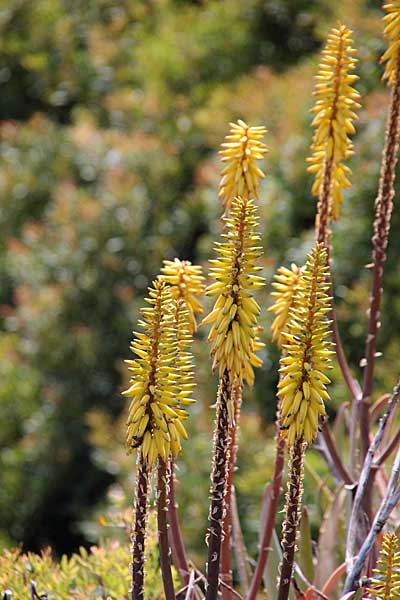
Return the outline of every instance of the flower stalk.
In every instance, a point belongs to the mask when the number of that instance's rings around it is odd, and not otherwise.
[[[240,407],[242,399],[242,386],[235,386],[232,391],[234,408],[234,421],[229,423],[229,449],[228,447],[229,456],[226,482],[225,511],[225,516],[223,526],[222,544],[221,553],[221,570],[220,579],[231,587],[233,582],[232,577],[232,546],[231,542],[232,538],[232,529],[231,508],[233,488],[233,482],[235,467],[238,444],[237,439],[240,411]],[[230,600],[231,594],[227,588],[222,588],[222,594],[223,600]]]
[[[212,324],[208,339],[212,344],[213,370],[219,367],[220,389],[223,381],[228,380],[227,410],[228,414],[226,437],[229,441],[224,462],[227,466],[224,486],[232,484],[236,449],[236,431],[244,378],[251,386],[254,381],[254,367],[261,366],[261,359],[254,353],[263,346],[257,336],[257,318],[260,308],[251,293],[264,285],[264,280],[256,274],[261,269],[255,264],[262,251],[259,235],[256,230],[258,223],[258,217],[254,200],[238,197],[232,201],[230,215],[224,217],[225,229],[223,234],[224,242],[214,244],[219,258],[210,261],[212,265],[210,276],[217,281],[206,288],[206,294],[218,297],[211,313],[203,319],[202,324]],[[224,539],[224,576],[231,581],[229,534]],[[230,506],[226,504],[224,512],[228,514],[225,526],[225,532],[230,533]],[[230,584],[225,580],[226,585],[224,594],[227,598]],[[215,570],[209,570],[215,578]],[[222,544],[222,536],[217,543]]]
[[[249,590],[245,600],[256,600],[258,592],[260,588],[267,563],[271,544],[271,540],[275,525],[277,509],[280,495],[283,472],[285,461],[285,457],[286,439],[280,433],[279,418],[277,422],[276,449],[272,486],[269,506],[269,510],[263,533],[262,539],[256,566]]]
[[[225,216],[229,215],[232,204],[236,197],[242,197],[245,201],[258,198],[259,180],[265,177],[264,173],[257,165],[257,161],[262,159],[268,150],[262,140],[266,132],[265,127],[250,127],[244,121],[240,120],[230,124],[230,131],[222,145],[220,154],[225,165],[222,174],[219,191],[219,196],[223,201],[225,208]],[[234,398],[232,416],[229,423],[230,433],[230,440],[228,474],[224,531],[222,543],[221,579],[228,585],[222,588],[222,600],[230,600],[232,596],[228,588],[232,586],[231,515],[231,489],[233,480],[237,449],[237,434],[242,394],[242,383],[233,385]]]
[[[166,600],[175,600],[175,594],[171,568],[170,549],[168,537],[168,528],[167,515],[169,499],[169,487],[170,473],[166,462],[160,458],[158,462],[157,479],[157,512],[158,534],[160,561],[162,578]]]
[[[311,192],[318,198],[316,221],[316,240],[329,248],[330,226],[331,219],[338,219],[343,198],[342,190],[350,186],[349,176],[352,170],[343,162],[353,154],[353,146],[349,135],[355,132],[353,121],[357,116],[354,111],[361,106],[357,103],[360,94],[351,86],[358,78],[353,72],[356,62],[354,55],[355,51],[352,46],[351,30],[340,23],[337,28],[333,28],[328,37],[326,46],[323,51],[314,95],[317,99],[316,104],[312,111],[315,115],[312,125],[316,128],[312,145],[313,155],[307,160],[310,164],[308,171],[316,175]]]
[[[136,478],[136,496],[134,512],[134,524],[132,538],[132,600],[143,600],[144,596],[144,576],[145,554],[145,545],[147,518],[148,496],[148,476],[149,476],[147,464],[140,453],[138,459],[138,464]]]
[[[180,383],[186,385],[186,391],[191,392],[191,370],[192,359],[190,354],[185,352],[186,347],[192,342],[191,336],[197,329],[196,315],[204,312],[197,297],[204,292],[204,278],[202,274],[202,266],[194,265],[189,261],[182,261],[176,258],[172,261],[164,260],[158,279],[167,283],[170,287],[171,295],[177,302],[175,317],[175,326],[177,333],[179,359]],[[170,529],[170,539],[175,563],[183,585],[189,585],[189,568],[179,522],[175,494],[175,477],[174,458],[170,455],[169,464],[169,474],[168,522]],[[182,315],[182,309],[187,312],[187,323],[180,323]]]
[[[304,453],[305,445],[301,436],[294,444],[291,449],[289,468],[290,473],[287,487],[285,511],[285,517],[282,534],[282,559],[279,588],[278,593],[278,600],[287,600],[292,579],[294,558],[301,503],[301,499],[303,491],[303,471]]]
[[[145,510],[147,499],[147,478],[158,464],[158,518],[160,553],[165,594],[168,600],[174,598],[167,527],[168,485],[169,476],[165,468],[170,456],[177,456],[181,450],[181,438],[187,439],[186,430],[182,422],[188,417],[185,407],[194,401],[190,398],[192,390],[192,357],[187,348],[191,341],[190,323],[184,301],[173,299],[168,284],[157,279],[149,289],[148,306],[142,310],[143,319],[139,323],[143,332],[136,332],[131,348],[138,358],[126,361],[132,374],[131,385],[123,394],[131,399],[127,424],[126,445],[129,453],[139,447],[137,500],[135,510],[135,532],[133,538],[134,569],[132,587],[135,599],[143,597],[144,549],[146,531]]]
[[[308,171],[315,174],[312,192],[318,198],[315,224],[316,240],[325,245],[330,262],[330,222],[338,219],[343,198],[342,190],[350,187],[351,169],[344,163],[353,153],[353,145],[349,136],[355,132],[353,122],[357,117],[355,110],[360,107],[358,101],[360,97],[357,91],[351,86],[358,78],[353,72],[356,63],[355,50],[352,46],[351,30],[340,23],[337,28],[333,28],[328,37],[326,46],[322,54],[314,95],[317,100],[312,112],[316,113],[312,124],[316,129],[313,140],[312,148],[313,154],[308,160],[310,164]],[[355,408],[360,394],[358,382],[352,377],[341,342],[337,321],[335,306],[332,299],[331,314],[333,339],[335,343],[337,357],[343,376],[352,396]],[[333,284],[330,292],[333,299]]]
[[[330,399],[325,387],[330,381],[324,372],[330,367],[331,343],[327,340],[330,322],[326,318],[329,308],[330,299],[326,292],[329,288],[327,281],[329,274],[326,249],[317,242],[301,272],[298,287],[286,326],[282,333],[285,342],[282,346],[284,351],[281,357],[280,380],[278,387],[278,396],[281,402],[280,419],[281,435],[287,437],[290,454],[289,476],[283,527],[282,546],[283,554],[278,595],[278,600],[287,600],[292,578],[297,531],[300,511],[303,481],[303,464],[305,447],[315,441],[318,429],[319,419],[325,416],[324,401]]]
[[[168,511],[168,520],[171,545],[174,559],[182,584],[185,586],[189,584],[190,572],[181,530],[177,511],[178,507],[175,495],[175,467],[173,459],[171,455],[169,465],[169,471],[170,475],[169,484]]]
[[[228,404],[230,400],[230,380],[229,375],[226,371],[220,379],[217,399],[216,426],[214,436],[213,464],[211,478],[211,500],[209,514],[209,523],[207,539],[208,547],[206,596],[206,600],[214,600],[218,597],[221,542],[225,505],[226,481],[229,453]]]
[[[280,424],[280,402],[278,398],[276,429],[276,449],[271,492],[268,515],[263,531],[259,553],[254,573],[246,600],[255,600],[261,585],[268,559],[272,534],[275,526],[276,516],[280,494],[285,457],[286,439],[281,435]],[[276,315],[271,326],[272,339],[280,349],[284,341],[283,333],[286,329],[292,308],[293,309],[300,278],[301,270],[292,262],[290,269],[281,266],[276,273],[272,286],[276,290],[270,294],[276,300],[268,310]]]

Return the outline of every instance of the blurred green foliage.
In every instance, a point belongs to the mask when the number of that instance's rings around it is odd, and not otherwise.
[[[10,590],[16,598],[25,598],[32,597],[31,590],[32,583],[39,595],[43,594],[48,599],[68,600],[72,597],[76,600],[102,599],[115,600],[129,600],[130,578],[128,559],[129,553],[128,536],[115,535],[117,527],[127,529],[128,521],[127,516],[121,513],[106,525],[114,532],[102,537],[101,546],[92,546],[89,551],[82,547],[70,557],[64,556],[57,562],[48,547],[40,555],[32,553],[22,554],[20,549],[6,550],[0,553],[0,591]],[[151,515],[149,522],[146,550],[147,555],[145,583],[151,591],[151,599],[161,600],[164,596],[158,572],[159,559],[158,554],[155,515]]]
[[[129,341],[147,285],[158,274],[162,259],[178,257],[206,264],[211,252],[211,242],[220,231],[220,207],[216,197],[220,166],[216,152],[230,121],[239,118],[268,127],[267,177],[260,189],[265,256],[263,265],[268,284],[278,263],[302,262],[312,239],[315,207],[305,163],[312,135],[309,114],[319,49],[329,27],[339,18],[355,30],[354,41],[359,51],[359,89],[363,95],[353,166],[353,186],[347,193],[343,216],[334,231],[334,271],[342,336],[352,369],[360,376],[370,274],[362,267],[370,261],[370,233],[388,95],[381,83],[378,59],[383,47],[379,6],[366,0],[312,0],[134,0],[93,0],[83,3],[66,0],[8,0],[0,6],[0,136],[2,160],[0,167],[0,458],[2,482],[0,488],[0,545],[21,542],[26,549],[38,550],[50,543],[59,554],[97,541],[99,533],[91,518],[108,503],[107,491],[122,488],[132,497],[134,462],[123,453],[124,404],[120,395],[126,375],[122,361],[128,355]],[[255,551],[262,489],[271,472],[277,355],[269,340],[269,316],[263,311],[266,347],[254,390],[245,392],[237,487],[246,541]],[[185,445],[179,473],[179,499],[189,546],[197,558],[203,552],[206,517],[214,384],[210,381],[208,355],[200,334],[195,348],[198,361],[198,405],[194,407],[190,442]],[[400,352],[400,288],[398,248],[400,217],[396,209],[385,280],[386,298],[383,306],[381,344],[385,340],[388,358]],[[310,466],[325,492],[315,499],[314,480],[306,487],[314,536],[329,501],[330,475],[318,454],[310,451]],[[380,360],[377,371],[379,393],[390,390],[396,375],[396,360]],[[349,400],[337,369],[331,417],[342,402]],[[266,291],[258,297],[264,308],[270,303]]]

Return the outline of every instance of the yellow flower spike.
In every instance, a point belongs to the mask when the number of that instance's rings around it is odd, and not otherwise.
[[[163,260],[164,267],[161,268],[161,275],[159,275],[159,279],[170,284],[172,297],[176,299],[184,299],[189,313],[193,333],[197,330],[196,313],[202,314],[203,309],[200,303],[196,297],[202,294],[204,290],[204,278],[202,274],[202,266],[194,265],[189,261],[182,261],[175,257],[174,261]]]
[[[221,145],[222,150],[219,152],[225,165],[222,171],[219,192],[219,196],[223,201],[225,209],[225,215],[229,213],[232,202],[236,196],[240,196],[246,199],[253,198],[258,198],[258,192],[259,180],[266,176],[257,165],[257,161],[263,159],[268,150],[265,144],[261,141],[267,130],[263,127],[251,127],[241,120],[236,123],[230,123],[230,131]]]
[[[389,43],[388,48],[382,57],[381,62],[387,61],[383,78],[388,80],[388,83],[391,87],[395,81],[397,71],[399,67],[399,62],[400,56],[399,52],[400,48],[400,0],[393,0],[393,1],[384,5],[384,8],[387,13],[384,18],[385,25],[384,34]]]
[[[331,344],[328,340],[330,323],[325,316],[330,309],[330,299],[327,293],[329,289],[329,270],[327,266],[327,250],[318,242],[309,255],[307,262],[301,271],[294,305],[290,310],[286,330],[282,334],[284,341],[283,347],[285,351],[280,362],[281,379],[278,388],[278,396],[281,400],[281,409],[280,422],[282,434],[287,436],[289,447],[297,441],[303,440],[310,445],[315,441],[318,427],[318,417],[325,415],[324,399],[329,399],[325,385],[330,381],[322,371],[331,367]]]
[[[126,361],[132,374],[129,388],[123,394],[131,399],[127,423],[126,445],[130,454],[134,448],[141,448],[141,456],[151,470],[160,456],[165,461],[170,454],[176,455],[180,450],[180,435],[186,436],[186,432],[180,422],[188,417],[183,406],[192,402],[190,395],[192,388],[192,357],[188,349],[192,340],[189,316],[184,300],[173,300],[170,287],[166,282],[155,280],[149,291],[149,296],[146,300],[150,306],[142,309],[143,320],[138,321],[144,331],[136,333],[130,349],[139,357],[134,360]]]
[[[374,569],[374,577],[370,580],[371,586],[367,589],[367,593],[379,600],[400,600],[400,541],[395,533],[388,532],[384,537],[380,554],[376,569]]]
[[[261,254],[260,237],[257,231],[258,222],[257,209],[253,199],[238,197],[233,200],[229,217],[224,217],[225,225],[222,243],[216,243],[215,248],[218,258],[211,261],[210,277],[217,281],[206,289],[206,295],[218,297],[211,313],[202,321],[201,325],[213,323],[207,340],[214,342],[210,353],[214,357],[213,370],[218,364],[221,377],[226,370],[230,373],[231,382],[241,385],[243,378],[252,386],[254,378],[253,366],[258,367],[262,361],[253,353],[264,345],[257,338],[257,318],[260,308],[251,293],[264,285],[264,279],[256,274],[262,269],[255,264]]]
[[[272,340],[277,342],[278,348],[282,347],[283,339],[282,334],[286,327],[290,311],[293,305],[300,277],[301,269],[292,263],[290,269],[284,267],[280,267],[277,272],[274,283],[272,285],[277,291],[270,293],[275,299],[274,303],[268,310],[274,313],[275,317],[271,326]]]
[[[312,189],[313,195],[319,197],[328,193],[329,197],[323,200],[329,203],[328,212],[334,219],[338,219],[343,198],[342,191],[350,186],[349,176],[352,172],[343,162],[353,154],[353,145],[349,135],[355,132],[353,121],[357,116],[354,111],[361,106],[358,102],[360,97],[358,93],[351,85],[359,78],[353,72],[356,62],[351,36],[352,31],[340,23],[337,28],[333,28],[328,36],[327,43],[322,55],[315,91],[316,103],[312,111],[315,115],[312,125],[316,128],[312,145],[313,155],[307,159],[310,164],[308,171],[316,175]],[[322,189],[327,186],[326,190]]]

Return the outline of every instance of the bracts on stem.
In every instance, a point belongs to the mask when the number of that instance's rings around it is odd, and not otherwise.
[[[138,459],[136,486],[135,511],[135,519],[132,540],[132,600],[143,600],[144,596],[144,575],[145,553],[145,545],[148,499],[148,469],[146,463],[143,459],[141,452]]]
[[[232,529],[231,514],[231,504],[232,490],[236,459],[237,447],[237,442],[238,422],[240,414],[240,407],[242,395],[242,384],[237,384],[232,386],[233,408],[234,417],[229,424],[229,458],[227,472],[226,494],[225,501],[225,515],[224,520],[221,553],[221,572],[220,577],[228,586],[232,587],[232,554],[231,533]],[[223,600],[231,600],[232,596],[228,588],[222,587],[222,596]]]
[[[207,578],[206,600],[216,600],[218,594],[219,580],[219,573],[225,502],[227,472],[229,457],[228,403],[230,395],[229,373],[225,372],[220,379],[217,400],[217,406],[216,425],[214,437],[214,446],[213,465],[211,477],[211,500],[209,514],[208,545]]]
[[[303,439],[299,438],[291,448],[290,470],[286,496],[285,519],[283,524],[282,543],[282,559],[279,588],[278,593],[278,600],[287,600],[289,593],[293,572],[296,543],[297,530],[299,519],[302,493],[303,489],[303,469],[304,451],[305,445]]]

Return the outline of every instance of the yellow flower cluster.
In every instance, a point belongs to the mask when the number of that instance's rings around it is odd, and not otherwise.
[[[282,332],[284,331],[288,321],[290,311],[293,305],[300,277],[301,269],[292,262],[290,270],[283,266],[278,269],[275,279],[272,285],[277,291],[270,293],[276,299],[274,303],[268,310],[276,315],[271,326],[272,337],[272,341],[277,341],[278,348],[282,347],[283,339]]]
[[[170,284],[172,297],[176,299],[183,299],[189,312],[191,325],[193,333],[197,328],[196,313],[202,314],[203,310],[202,307],[196,296],[201,295],[204,290],[204,278],[202,275],[202,266],[194,265],[189,261],[182,261],[175,257],[174,261],[164,260],[159,279],[164,281]]]
[[[382,57],[381,62],[387,61],[385,72],[383,77],[388,80],[389,85],[393,85],[399,67],[400,53],[399,55],[400,45],[400,0],[393,0],[393,1],[384,5],[384,8],[387,13],[384,18],[385,25],[384,36],[388,39],[389,43],[388,48]]]
[[[268,151],[266,145],[261,141],[267,130],[263,127],[251,127],[241,120],[236,123],[230,123],[230,132],[225,138],[225,142],[221,144],[222,149],[220,153],[222,157],[222,162],[226,164],[222,171],[219,192],[219,196],[223,201],[225,208],[225,214],[229,213],[232,202],[236,196],[240,196],[246,199],[258,197],[259,180],[265,177],[263,171],[257,166],[256,161],[261,160]]]
[[[130,387],[123,394],[131,399],[127,424],[126,444],[129,452],[140,447],[143,458],[151,468],[160,456],[165,461],[172,451],[173,456],[178,455],[181,449],[181,438],[187,439],[187,435],[183,422],[188,415],[183,406],[194,402],[190,397],[193,386],[191,382],[192,370],[191,354],[187,350],[191,337],[188,313],[182,301],[173,300],[170,288],[167,284],[156,280],[149,290],[149,296],[146,300],[151,306],[142,309],[143,320],[138,321],[144,332],[134,332],[135,337],[130,348],[138,358],[126,361],[132,374]]]
[[[212,312],[202,321],[201,325],[213,323],[207,341],[213,341],[211,354],[214,358],[213,369],[219,364],[221,377],[226,370],[230,375],[231,381],[240,384],[244,378],[251,386],[254,381],[253,367],[259,367],[262,363],[261,359],[255,355],[255,351],[264,347],[256,336],[257,326],[257,316],[261,310],[251,293],[264,285],[264,279],[256,274],[262,269],[255,264],[262,253],[259,235],[257,231],[258,221],[257,210],[254,200],[237,197],[232,202],[230,217],[224,217],[225,230],[222,236],[226,241],[214,245],[219,258],[211,261],[210,277],[217,281],[206,288],[206,295],[218,297]]]
[[[280,363],[281,380],[278,386],[278,395],[281,399],[281,430],[287,437],[289,446],[302,439],[309,445],[316,439],[319,415],[325,416],[324,400],[330,399],[325,386],[330,382],[324,371],[330,367],[331,344],[328,340],[330,322],[325,318],[330,309],[330,299],[327,293],[329,286],[329,270],[326,265],[327,253],[325,248],[318,243],[309,255],[307,262],[301,273],[294,305],[290,311],[290,317],[286,329],[282,334],[285,340],[283,347],[286,352],[282,357]]]
[[[367,589],[367,592],[379,600],[400,600],[400,542],[398,537],[395,533],[387,532],[383,539],[382,547],[376,569],[374,569],[374,577],[370,580],[371,587]]]
[[[360,97],[357,91],[352,87],[352,83],[358,79],[357,75],[351,73],[354,69],[356,60],[353,56],[355,52],[352,46],[351,31],[345,25],[339,25],[338,28],[333,28],[328,37],[327,43],[322,55],[314,96],[318,99],[311,112],[316,113],[312,124],[316,129],[313,140],[312,149],[313,153],[311,157],[307,159],[310,164],[308,171],[316,174],[312,189],[312,193],[316,196],[320,195],[327,169],[331,169],[330,198],[332,215],[335,220],[339,217],[340,207],[343,201],[342,189],[347,189],[350,185],[349,177],[351,170],[342,162],[353,154],[353,145],[348,135],[355,132],[353,120],[357,118],[354,110],[360,107],[357,101]]]

